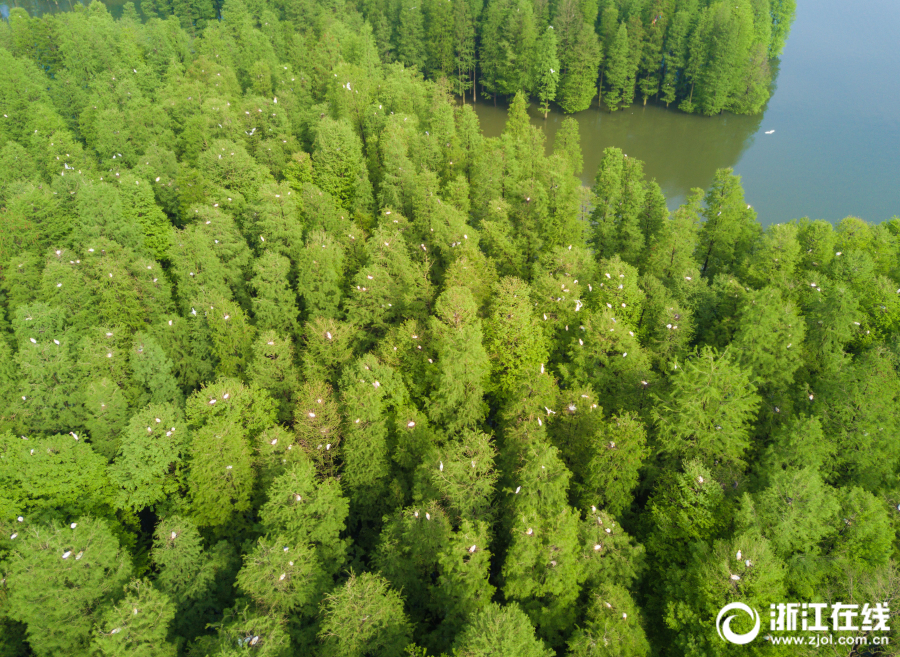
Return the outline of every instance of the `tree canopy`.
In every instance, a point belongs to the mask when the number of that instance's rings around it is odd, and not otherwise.
[[[575,120],[564,121],[552,152],[526,115],[529,92],[574,111],[600,93],[610,107],[657,93],[701,112],[753,110],[768,82],[767,61],[784,46],[794,2],[527,2],[523,0],[329,3],[153,1],[113,17],[100,2],[35,19],[13,7],[0,36],[0,655],[319,656],[683,656],[732,654],[714,630],[719,608],[738,599],[761,610],[783,600],[878,602],[897,599],[900,447],[900,218],[880,224],[800,220],[763,228],[733,171],[720,170],[709,190],[695,190],[674,213],[639,161],[607,148],[592,187],[581,186],[582,154]],[[505,133],[485,138],[472,108],[452,96],[482,92],[514,95]],[[763,636],[746,649],[765,652]]]

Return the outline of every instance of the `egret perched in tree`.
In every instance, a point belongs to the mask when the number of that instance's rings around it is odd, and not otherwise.
[[[545,406],[545,410],[548,416],[552,414],[555,414],[555,411],[552,410]]]
[[[736,554],[737,561],[742,559],[742,551],[740,550],[738,550]]]
[[[517,487],[514,494],[519,494],[520,490],[521,490],[521,486],[520,486],[518,487]],[[900,506],[897,507],[900,508]]]
[[[172,531],[170,536],[173,541],[177,536],[177,533],[174,531]]]
[[[77,523],[74,522],[70,524],[70,528],[73,529],[75,529],[77,527]]]
[[[736,581],[740,580],[741,578],[739,575],[733,574],[730,576],[731,580]]]
[[[415,427],[415,423],[414,421],[409,421],[407,424],[408,429],[409,428],[411,428]]]
[[[533,534],[533,530],[532,528],[528,528],[525,533],[527,534],[525,535],[532,536]]]
[[[476,545],[472,545],[468,550],[468,551],[470,554],[475,552],[476,550]]]
[[[444,468],[442,461],[440,461],[439,464],[439,470],[442,472]]]
[[[71,555],[71,551],[67,551],[62,554],[62,559],[66,559]]]

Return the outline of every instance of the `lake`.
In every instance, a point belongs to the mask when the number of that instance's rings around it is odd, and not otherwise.
[[[806,216],[836,222],[850,214],[877,223],[900,214],[900,51],[896,44],[900,30],[900,3],[895,0],[798,0],[796,18],[778,67],[777,87],[763,114],[752,116],[723,115],[712,117],[688,115],[663,106],[638,104],[611,114],[596,106],[574,115],[579,122],[585,165],[583,181],[591,185],[605,147],[614,146],[644,161],[646,174],[659,182],[673,210],[693,187],[708,188],[717,168],[733,167],[742,180],[748,202],[754,205],[764,226]],[[475,106],[486,136],[500,135],[506,120],[506,106],[481,101]],[[32,14],[69,9],[73,0],[0,0],[6,4],[26,7]],[[545,120],[532,105],[532,122],[547,131],[549,148],[564,116],[557,108]],[[125,0],[104,0],[114,17],[120,15]]]
[[[708,188],[717,168],[732,167],[742,179],[747,201],[753,205],[764,226],[806,216],[836,222],[850,214],[877,223],[900,214],[900,47],[900,4],[895,0],[797,0],[797,15],[780,63],[776,89],[763,114],[754,116],[723,115],[711,117],[689,115],[661,106],[639,104],[612,114],[595,107],[573,115],[579,122],[585,165],[584,182],[591,185],[605,147],[615,146],[645,162],[645,173],[659,182],[672,208],[678,207],[691,187]],[[485,135],[496,136],[502,132],[507,108],[480,101],[476,107]],[[545,127],[549,147],[564,116],[557,108],[545,121],[535,106],[530,109],[534,125]]]

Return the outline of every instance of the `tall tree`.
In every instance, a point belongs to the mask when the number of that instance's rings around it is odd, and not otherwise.
[[[429,417],[451,434],[477,426],[484,419],[485,411],[483,398],[489,373],[488,357],[482,344],[481,320],[477,316],[477,307],[468,288],[452,288],[445,291],[437,300],[435,309],[437,317],[431,321],[430,331],[437,360],[434,374],[434,390],[430,396]]]
[[[560,73],[560,66],[557,51],[557,42],[554,30],[548,28],[538,40],[536,48],[537,55],[536,62],[536,70],[534,77],[541,109],[546,120],[550,107],[550,103],[556,99]]]
[[[322,620],[319,631],[322,656],[360,657],[375,653],[389,657],[400,656],[410,640],[410,628],[399,593],[389,588],[387,582],[380,576],[371,573],[351,574],[349,580],[326,598],[321,608]]]

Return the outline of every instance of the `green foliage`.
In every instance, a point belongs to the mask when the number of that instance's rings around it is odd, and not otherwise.
[[[569,654],[575,657],[611,657],[615,655],[625,657],[642,657],[649,654],[650,646],[645,635],[639,609],[626,588],[615,584],[606,584],[591,593],[584,626],[575,632],[569,642]]]
[[[321,567],[329,576],[337,575],[343,567],[349,541],[339,536],[344,530],[349,506],[335,478],[317,482],[315,469],[308,459],[299,459],[291,464],[290,468],[272,482],[268,491],[268,501],[260,508],[260,519],[267,532],[287,537],[303,546],[312,548]]]
[[[321,652],[323,656],[359,657],[375,653],[389,657],[402,655],[403,650],[410,641],[410,626],[402,607],[402,602],[398,593],[390,589],[383,578],[370,573],[364,573],[360,575],[352,574],[347,582],[326,597],[322,605],[322,620],[319,633],[322,644]]]
[[[679,371],[671,378],[671,388],[653,411],[659,434],[660,448],[678,458],[698,458],[708,465],[721,461],[740,463],[749,444],[748,426],[759,403],[759,399],[746,371],[733,362],[729,353],[718,354],[714,349],[707,347],[681,364],[676,363],[672,366]]]
[[[29,523],[20,530],[15,549],[5,562],[8,617],[27,624],[29,643],[38,655],[74,654],[85,653],[89,646],[92,624],[105,620],[100,608],[104,602],[115,600],[131,573],[131,560],[102,520],[82,517],[72,526],[53,523],[46,525]],[[44,604],[51,599],[54,604]]]
[[[473,620],[463,633],[456,640],[454,652],[461,657],[485,657],[496,653],[521,655],[525,657],[548,657],[553,653],[538,639],[534,635],[534,630],[525,614],[514,604],[502,606],[495,603],[487,607],[481,612],[474,616]]]
[[[151,405],[131,418],[120,440],[117,458],[109,470],[111,482],[119,488],[116,504],[120,508],[127,508],[137,511],[154,506],[178,493],[183,483],[184,458],[190,439],[179,409],[171,404]]]
[[[167,641],[169,626],[175,614],[174,607],[166,595],[154,590],[148,581],[135,580],[125,587],[125,597],[117,604],[109,609],[98,619],[93,646],[97,654],[106,656],[139,655],[150,657],[167,657],[176,655],[176,646]]]
[[[640,161],[607,148],[590,190],[582,186],[584,160],[575,119],[563,120],[549,155],[543,130],[531,124],[529,98],[581,112],[597,98],[611,111],[653,98],[697,114],[758,113],[771,92],[771,59],[782,50],[795,9],[793,0],[666,2],[368,0],[358,3],[149,0],[140,11],[127,2],[116,20],[100,2],[34,18],[16,6],[0,30],[0,630],[1,655],[536,655],[724,655],[733,652],[712,630],[718,609],[737,599],[762,609],[774,599],[877,601],[897,598],[900,359],[900,223],[799,221],[761,228],[733,171],[718,171],[708,191],[693,190],[674,213]],[[485,138],[467,95],[510,98],[509,119],[501,137]],[[762,640],[740,649],[762,654]]]
[[[484,412],[482,401],[489,370],[487,353],[482,345],[481,321],[477,316],[477,308],[468,288],[449,288],[438,298],[435,307],[436,318],[432,320],[430,331],[437,362],[432,375],[435,381],[434,390],[430,397],[429,415],[434,423],[442,425],[448,433],[456,433],[465,429],[471,429],[483,420]]]
[[[117,493],[111,482],[106,459],[92,449],[80,435],[77,439],[71,435],[58,435],[47,437],[15,437],[8,434],[0,438],[0,483],[0,503],[9,515],[20,514],[39,522],[57,519],[61,520],[82,515],[108,516],[113,507]]]

